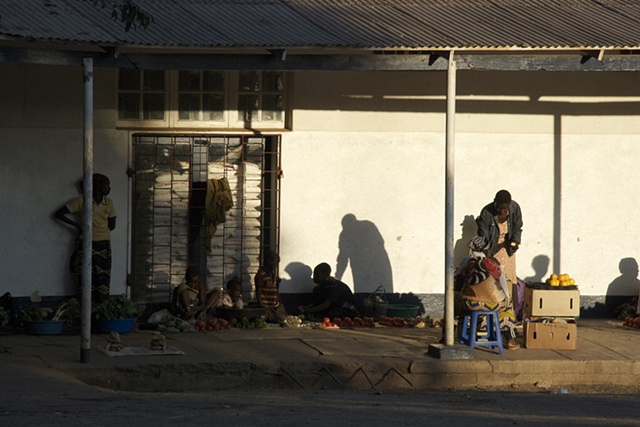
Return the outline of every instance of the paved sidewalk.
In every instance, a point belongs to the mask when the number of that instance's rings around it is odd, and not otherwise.
[[[312,329],[284,329],[274,325],[258,330],[235,329],[204,333],[198,332],[165,334],[170,350],[185,354],[122,355],[112,357],[101,351],[107,343],[107,335],[93,335],[91,355],[88,363],[80,363],[80,336],[36,336],[13,334],[0,336],[0,363],[5,371],[3,377],[15,376],[16,382],[23,370],[39,370],[43,375],[63,373],[86,383],[116,390],[137,391],[200,391],[239,387],[270,387],[300,389],[331,388],[387,390],[392,389],[418,390],[483,388],[540,391],[564,388],[574,392],[633,392],[639,389],[637,376],[640,372],[640,330],[624,328],[621,321],[600,319],[580,319],[578,323],[577,350],[537,350],[531,349],[505,350],[503,357],[490,349],[477,348],[469,360],[441,360],[427,354],[428,346],[440,340],[440,330],[435,328],[367,328],[330,330]],[[152,332],[137,331],[121,336],[125,349],[143,351],[149,347]]]

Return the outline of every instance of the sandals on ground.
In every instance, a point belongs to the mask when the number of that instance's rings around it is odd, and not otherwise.
[[[519,349],[520,347],[520,345],[513,339],[509,340],[508,341],[506,347],[507,349],[512,350]]]

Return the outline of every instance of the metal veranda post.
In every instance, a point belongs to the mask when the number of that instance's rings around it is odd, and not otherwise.
[[[445,213],[445,332],[445,344],[451,347],[454,343],[454,270],[453,251],[454,247],[453,234],[454,200],[454,162],[455,148],[456,76],[456,64],[454,60],[454,51],[450,51],[449,56],[447,74],[447,100],[446,123],[446,181],[445,202],[446,206]]]
[[[81,350],[80,361],[87,364],[90,359],[91,337],[91,288],[92,254],[92,237],[93,173],[93,58],[83,58],[83,64],[84,107],[83,148],[83,202],[82,233],[83,237],[82,246],[82,284],[81,307]]]

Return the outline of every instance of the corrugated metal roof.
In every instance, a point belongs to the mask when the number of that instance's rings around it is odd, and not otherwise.
[[[97,44],[197,48],[339,48],[435,50],[442,49],[630,49],[640,47],[640,1],[634,0],[136,0],[137,4],[155,19],[147,29],[125,31],[124,24],[111,20],[111,11],[86,0],[3,0],[0,9],[0,35],[23,40]]]

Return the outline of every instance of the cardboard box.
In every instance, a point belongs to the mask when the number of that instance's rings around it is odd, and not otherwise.
[[[575,321],[571,319],[564,323],[524,322],[524,339],[525,347],[529,349],[548,349],[571,350],[575,350],[577,341],[577,325]]]
[[[529,317],[534,316],[563,317],[577,317],[580,313],[580,294],[578,289],[567,290],[560,288],[556,290],[539,290],[525,287],[523,307],[524,311]]]

